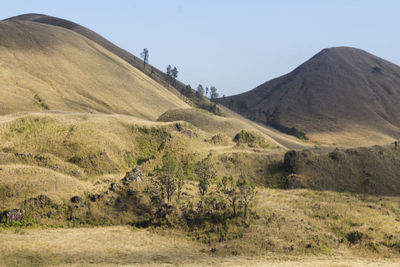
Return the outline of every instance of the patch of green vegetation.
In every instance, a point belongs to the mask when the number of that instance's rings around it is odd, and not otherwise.
[[[51,122],[51,119],[42,117],[23,117],[11,123],[9,130],[8,136],[10,137],[18,135],[19,137],[30,138],[33,136],[37,135],[42,128],[47,124]]]
[[[151,159],[155,159],[158,154],[164,149],[167,141],[171,136],[166,129],[155,127],[148,128],[144,127],[136,128],[139,134],[136,139],[137,148],[136,153],[136,160],[139,165]]]
[[[365,194],[394,195],[398,195],[400,188],[400,184],[397,178],[400,171],[400,154],[397,150],[387,147],[375,146],[373,147],[364,147],[353,149],[337,149],[325,154],[315,153],[310,150],[296,151],[290,151],[285,154],[283,164],[280,169],[275,170],[276,175],[288,173],[306,177],[309,182],[305,187],[316,190],[333,190],[339,192],[349,192]]]
[[[45,110],[49,110],[49,106],[44,102],[42,98],[40,98],[38,94],[35,94],[34,97],[34,103],[40,107],[41,109]]]
[[[238,144],[246,144],[250,147],[254,147],[269,148],[269,144],[267,143],[263,137],[256,133],[251,131],[242,130],[234,136],[233,141]]]
[[[219,109],[215,103],[203,103],[198,105],[198,108],[208,111],[216,115],[221,115],[220,109]]]

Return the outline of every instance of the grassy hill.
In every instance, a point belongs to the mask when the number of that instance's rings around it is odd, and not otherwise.
[[[297,151],[290,151],[286,153],[283,166],[285,171],[291,174],[286,177],[284,188],[310,188],[316,190],[329,190],[341,192],[355,192],[374,195],[398,195],[400,191],[400,182],[399,178],[400,168],[400,150],[393,145],[382,146],[364,147],[353,149],[337,149],[329,153],[317,154],[309,150]]]
[[[154,120],[160,115],[171,108],[182,108],[189,107],[186,103],[159,84],[112,53],[81,35],[62,28],[34,22],[8,20],[0,22],[0,60],[1,64],[0,75],[0,89],[2,96],[0,100],[0,114],[8,114],[16,112],[42,111],[61,111],[97,113],[115,113],[132,115],[140,118]]]
[[[306,255],[340,256],[395,257],[400,249],[398,223],[399,213],[399,197],[381,197],[362,195],[356,193],[380,194],[398,196],[396,178],[399,152],[379,148],[355,149],[356,153],[341,150],[326,154],[332,147],[316,145],[310,141],[301,140],[247,119],[223,106],[216,106],[207,99],[197,96],[178,80],[174,86],[166,87],[164,74],[151,68],[141,69],[141,61],[88,29],[68,21],[43,15],[29,14],[0,22],[0,208],[0,238],[7,241],[0,245],[0,261],[9,265],[72,264],[139,264],[208,264],[211,260],[217,264],[231,257],[238,257],[247,266],[248,257],[264,257],[272,254],[294,257]],[[303,183],[300,187],[307,189],[284,190],[290,173],[312,179],[315,184]],[[308,149],[309,157],[291,161],[290,170],[286,169],[285,151]],[[166,201],[166,178],[175,179],[172,198]],[[357,186],[365,180],[363,175],[368,175],[370,190]],[[321,191],[326,190],[346,191],[346,187],[354,193]],[[204,110],[210,108],[219,108],[215,113]],[[262,263],[262,259],[256,258],[255,264]]]
[[[313,140],[323,143],[349,146],[366,145],[389,142],[400,136],[400,123],[398,114],[400,114],[400,67],[359,49],[346,47],[337,47],[323,50],[306,62],[288,74],[265,83],[248,92],[218,100],[219,102],[253,120],[262,122],[273,126],[286,132],[294,127],[298,132],[292,130],[292,135],[302,131]]]
[[[195,91],[179,80],[169,81],[164,71],[162,71],[150,64],[144,65],[142,60],[134,55],[123,49],[122,49],[100,35],[83,26],[67,20],[41,14],[24,14],[7,19],[10,20],[31,21],[56,26],[73,31],[89,39],[124,60],[132,66],[141,71],[158,83],[166,87],[170,91],[192,106],[203,108],[210,110],[212,110],[214,106],[206,97],[196,97]]]

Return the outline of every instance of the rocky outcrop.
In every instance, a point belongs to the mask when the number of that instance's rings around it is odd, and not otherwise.
[[[3,212],[2,220],[5,220],[5,222],[10,223],[17,222],[21,222],[24,218],[24,213],[22,210],[18,209],[14,209]]]
[[[41,208],[45,206],[50,200],[47,196],[43,195],[39,195],[38,197],[32,198],[29,199],[24,201],[24,206],[28,206],[30,205]]]
[[[122,182],[124,185],[128,185],[133,181],[137,182],[141,182],[143,177],[143,173],[141,169],[137,167],[128,172],[126,174],[122,180]]]

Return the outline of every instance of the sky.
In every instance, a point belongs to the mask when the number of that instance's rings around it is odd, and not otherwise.
[[[400,1],[394,0],[278,0],[274,1],[262,0],[204,0],[200,1],[180,0],[125,1],[121,0],[108,1],[102,0],[70,0],[66,1],[42,0],[13,0],[2,3],[0,11],[0,19],[27,13],[39,13],[67,19],[82,25],[100,34],[112,42],[137,56],[146,47],[149,51],[149,63],[162,70],[169,64],[178,68],[178,79],[194,88],[199,84],[216,87],[221,95],[231,95],[247,91],[269,80],[286,74],[324,48],[336,46],[348,46],[360,48],[394,63],[400,65]]]

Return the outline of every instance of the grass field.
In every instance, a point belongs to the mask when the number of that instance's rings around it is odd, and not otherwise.
[[[195,109],[196,104],[183,95],[184,91],[166,87],[164,76],[152,77],[151,67],[143,73],[121,49],[117,51],[98,36],[82,28],[75,31],[36,22],[8,20],[0,22],[0,94],[0,253],[0,266],[119,266],[123,265],[152,266],[168,265],[203,266],[400,266],[400,199],[395,186],[399,152],[391,148],[363,148],[348,152],[338,151],[328,154],[337,144],[333,141],[342,138],[340,145],[351,146],[391,140],[371,131],[368,139],[357,134],[333,131],[310,133],[310,137],[329,145],[324,146],[290,136],[248,120],[224,107],[218,106],[218,116],[203,109]],[[319,191],[307,189],[283,190],[286,174],[282,163],[286,150],[310,149],[315,153],[298,164],[314,166],[303,169],[303,174],[321,185],[312,189],[329,189],[337,191]],[[170,158],[167,175],[183,177],[182,198],[176,196],[167,202],[151,199],[165,192],[159,187],[165,160]],[[242,201],[246,187],[239,185],[239,177],[255,185],[257,195],[246,214],[243,202],[237,203],[238,213],[228,198]],[[200,172],[213,178],[204,197],[199,191],[200,176],[196,171],[200,167]],[[382,187],[375,186],[372,191],[358,190],[364,174],[369,176],[368,182],[382,182]],[[136,166],[143,175],[127,184],[121,179]],[[231,193],[222,188],[223,176],[232,176]],[[19,209],[24,218],[10,218],[11,209]],[[373,175],[385,175],[386,179],[375,181]],[[95,42],[78,33],[83,29]],[[211,165],[201,165],[204,159],[210,160]],[[346,189],[370,194],[348,193]],[[324,186],[330,182],[337,186]]]
[[[142,229],[124,226],[65,228],[17,227],[0,229],[0,262],[5,266],[47,266],[51,265],[68,266],[119,266],[123,265],[150,266],[310,266],[396,266],[400,264],[399,247],[399,198],[379,198],[339,193],[304,190],[287,191],[268,189],[260,190],[256,210],[261,217],[245,230],[241,238],[221,242],[205,243],[194,240],[193,236],[180,230],[166,227]],[[346,234],[355,230],[365,233],[359,242],[353,244],[346,239]],[[211,252],[211,248],[216,248],[216,252]]]
[[[154,120],[168,109],[189,107],[185,102],[158,83],[114,54],[79,34],[69,30],[40,23],[19,21],[0,21],[0,37],[3,41],[0,50],[1,69],[0,74],[0,91],[2,95],[0,102],[0,114],[8,114],[16,112],[44,111],[49,110],[94,113],[112,113],[127,114],[146,119]]]
[[[36,230],[24,230],[17,232],[9,231],[0,233],[1,240],[3,241],[0,245],[0,266],[144,266],[289,266],[326,266],[339,267],[352,266],[356,267],[367,266],[398,266],[400,263],[399,259],[389,259],[353,256],[345,253],[334,256],[325,257],[311,255],[305,256],[296,256],[276,254],[269,254],[262,256],[239,256],[212,254],[207,246],[193,242],[178,233],[165,232],[157,233],[146,230],[136,230],[126,227],[117,226],[115,227]]]

